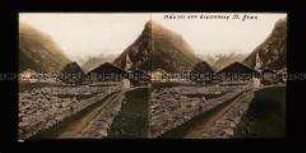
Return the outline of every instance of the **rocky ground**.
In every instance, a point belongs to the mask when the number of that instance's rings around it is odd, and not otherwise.
[[[232,99],[244,90],[248,90],[252,87],[248,84],[241,86],[228,86],[220,87],[214,86],[210,87],[184,86],[178,86],[170,88],[164,88],[153,91],[151,95],[149,110],[149,114],[150,134],[151,137],[157,137],[174,128],[183,124],[188,121],[192,118],[202,113],[206,112],[219,105]],[[205,97],[208,95],[215,95],[213,94],[219,95],[215,98],[207,99]]]
[[[203,129],[201,124],[194,128],[202,130],[194,130],[188,134],[187,138],[226,138],[231,136],[234,128],[239,121],[241,117],[248,108],[249,103],[245,102],[233,102],[242,93],[247,92],[253,88],[252,83],[234,86],[222,86],[214,85],[210,86],[188,85],[179,85],[154,88],[144,91],[148,93],[146,103],[144,98],[136,94],[132,100],[125,96],[127,91],[135,90],[137,88],[123,89],[121,85],[109,84],[104,84],[73,86],[49,86],[25,90],[19,94],[19,115],[20,119],[19,126],[19,135],[20,139],[26,139],[36,135],[42,131],[46,131],[58,126],[53,136],[64,139],[71,138],[93,138],[97,139],[109,137],[109,132],[113,132],[113,137],[120,137],[120,133],[125,131],[127,135],[135,137],[139,132],[140,128],[144,128],[141,135],[146,137],[153,138],[159,137],[167,132],[185,124],[196,117],[209,111],[226,102],[231,101],[232,104],[223,113],[223,115],[217,115],[215,120],[204,126],[211,125]],[[137,126],[135,119],[142,123],[147,123],[147,126]],[[69,123],[61,125],[65,119],[74,117]],[[137,110],[139,104],[143,104],[141,110]],[[122,111],[122,106],[126,106],[125,111]],[[117,122],[113,125],[114,120],[117,116]],[[121,113],[121,118],[117,115]],[[116,130],[112,129],[116,125]],[[139,111],[144,113],[139,114]]]
[[[109,94],[120,90],[120,86],[94,86],[96,87],[83,86],[73,87],[75,86],[67,87],[55,86],[51,87],[34,88],[28,91],[23,92],[19,93],[19,139],[26,139],[31,137],[39,132],[50,128],[66,118],[77,113],[107,96]]]
[[[241,119],[247,111],[252,100],[254,96],[253,91],[249,91],[245,93],[244,93],[227,106],[214,114],[211,118],[209,118],[206,120],[201,122],[186,134],[185,138],[196,139],[212,139],[225,138],[229,138],[233,137],[234,133],[234,130],[240,121]]]
[[[121,108],[121,106],[125,99],[124,94],[120,93],[120,94],[115,95],[115,97],[112,97],[106,102],[105,103],[99,114],[93,119],[79,136],[76,137],[81,138],[93,138],[95,139],[104,138],[108,136],[108,133],[113,122],[114,118],[120,110]]]

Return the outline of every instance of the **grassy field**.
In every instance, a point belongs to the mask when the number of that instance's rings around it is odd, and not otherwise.
[[[123,105],[120,111],[116,117],[114,119],[109,135],[110,138],[146,138],[148,134],[148,110],[149,90],[145,88],[140,88],[142,89],[137,89],[130,91],[126,93],[127,103]]]
[[[253,100],[247,113],[242,119],[238,126],[235,130],[235,137],[240,137],[270,138],[285,137],[285,126],[286,122],[285,111],[285,98],[286,91],[285,87],[270,87],[272,88],[267,88],[260,90],[255,93],[255,97]]]

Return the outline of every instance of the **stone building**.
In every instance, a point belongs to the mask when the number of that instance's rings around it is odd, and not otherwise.
[[[144,71],[140,69],[134,69],[136,70],[131,70],[129,74],[129,79],[133,85],[146,85],[150,83],[151,77],[150,75],[149,75]]]
[[[20,73],[19,77],[19,81],[22,82],[34,83],[38,81],[37,77],[38,73],[35,71],[31,69],[27,69]]]
[[[150,73],[151,79],[153,81],[165,81],[165,75],[167,75],[167,72],[165,70],[161,69],[156,69],[156,70]]]

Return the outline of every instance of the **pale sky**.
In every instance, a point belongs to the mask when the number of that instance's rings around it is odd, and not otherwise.
[[[241,19],[235,20],[231,19],[235,13],[174,13],[173,16],[182,15],[186,17],[182,19],[165,19],[164,16],[172,13],[19,13],[19,20],[32,26],[35,28],[52,36],[55,41],[70,59],[75,60],[88,56],[94,56],[102,53],[107,54],[119,54],[132,43],[133,43],[142,31],[146,22],[150,19],[180,34],[187,41],[197,54],[230,52],[237,51],[246,53],[250,52],[261,43],[262,43],[271,32],[276,21],[281,18],[285,18],[287,14],[250,13],[246,15],[257,16],[257,19],[241,21]],[[200,14],[205,15],[231,16],[229,20],[223,19],[200,19]],[[188,15],[197,15],[197,19],[188,19]],[[241,17],[246,13],[239,13],[239,16]]]

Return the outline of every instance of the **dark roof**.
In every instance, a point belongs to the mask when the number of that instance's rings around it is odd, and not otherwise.
[[[85,73],[82,69],[77,62],[72,62],[68,64],[62,69],[57,77],[60,78],[58,79],[64,82],[65,83],[69,83],[67,84],[71,83],[73,84],[76,83],[81,83],[84,78],[83,77]]]
[[[271,69],[265,68],[267,69],[264,69],[260,72],[263,73],[270,73],[277,74],[277,72]]]
[[[254,73],[257,74],[261,74],[258,71],[246,65],[239,62],[235,62],[231,64],[218,71],[217,74],[226,73],[232,73],[247,74],[253,73],[254,75]]]
[[[116,66],[108,62],[107,62],[103,64],[94,69],[89,72],[88,73],[88,74],[93,73],[114,73],[127,74],[127,71],[124,70],[119,67]]]
[[[61,73],[70,74],[75,74],[79,73],[84,74],[84,72],[77,62],[70,62],[72,63],[68,63],[61,71]]]
[[[198,63],[192,68],[191,73],[214,73],[214,71],[210,65],[205,61],[202,61]]]

